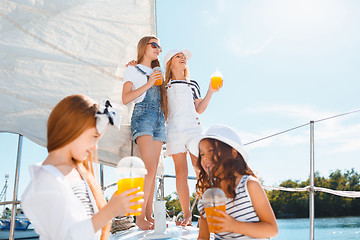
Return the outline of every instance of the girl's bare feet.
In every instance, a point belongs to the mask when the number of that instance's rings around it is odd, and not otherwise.
[[[154,224],[144,218],[141,218],[137,217],[136,220],[136,224],[140,229],[145,230],[150,230],[154,229]]]
[[[147,215],[146,220],[148,221],[153,224],[154,224],[154,218],[151,216],[148,217]]]

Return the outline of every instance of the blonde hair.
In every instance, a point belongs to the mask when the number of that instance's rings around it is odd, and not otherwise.
[[[49,117],[47,125],[47,146],[48,152],[50,152],[67,145],[81,135],[86,130],[96,126],[95,114],[98,109],[98,106],[95,101],[88,97],[83,95],[72,95],[65,98],[58,103],[52,111]],[[93,166],[93,162],[97,162],[97,153],[95,149],[94,153],[89,155],[86,160],[81,163],[75,159],[73,159],[74,164],[76,165],[78,170],[88,183],[93,194],[99,210],[106,205],[106,201],[101,189],[94,176]],[[111,222],[103,227],[101,237],[102,240],[108,239],[109,233],[111,226]]]
[[[171,58],[171,59],[167,61],[165,68],[165,78],[164,82],[161,86],[160,90],[161,98],[161,105],[164,115],[165,119],[167,119],[169,113],[168,104],[168,100],[166,87],[169,82],[173,77],[173,74],[171,69],[172,65],[171,66],[172,60],[175,55]],[[189,76],[189,70],[187,65],[184,71],[184,75],[187,79]]]
[[[137,63],[141,63],[143,59],[146,49],[147,46],[150,40],[154,39],[159,40],[157,37],[153,36],[146,36],[142,38],[141,38],[138,43],[137,48]],[[153,68],[159,66],[160,66],[159,60],[157,59],[155,60],[153,60],[151,64],[151,68]]]

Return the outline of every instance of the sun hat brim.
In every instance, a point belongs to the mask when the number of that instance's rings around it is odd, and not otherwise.
[[[248,155],[246,151],[243,147],[242,144],[240,144],[231,140],[228,138],[219,134],[215,134],[206,132],[205,134],[199,136],[194,138],[190,143],[189,146],[189,150],[194,156],[198,157],[199,155],[199,145],[200,141],[206,138],[209,138],[218,140],[227,144],[236,150],[243,158],[246,163],[248,163]]]
[[[164,58],[163,63],[164,68],[166,68],[166,65],[169,60],[174,56],[179,53],[183,53],[185,56],[187,61],[191,59],[192,55],[190,51],[185,49],[182,50],[174,49],[170,51],[169,51]]]

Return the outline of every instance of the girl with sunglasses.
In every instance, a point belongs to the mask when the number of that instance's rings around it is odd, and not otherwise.
[[[131,120],[131,131],[133,140],[138,146],[141,158],[143,160],[148,173],[145,178],[144,187],[144,200],[143,209],[140,215],[136,217],[136,225],[141,229],[146,230],[154,228],[154,219],[152,218],[154,190],[155,190],[155,180],[158,163],[163,143],[166,143],[165,124],[164,114],[161,107],[160,90],[160,86],[153,85],[156,80],[155,76],[157,73],[153,71],[154,67],[160,66],[158,57],[162,50],[159,44],[159,40],[153,36],[145,36],[139,42],[137,48],[137,64],[134,66],[128,66],[124,72],[124,82],[122,94],[122,100],[125,105],[131,102],[135,102]]]

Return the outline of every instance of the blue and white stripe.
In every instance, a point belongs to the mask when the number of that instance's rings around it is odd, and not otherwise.
[[[247,181],[252,176],[244,175],[240,181],[238,185],[235,190],[236,196],[234,199],[228,197],[226,204],[226,212],[237,220],[243,222],[259,222],[260,220],[257,215],[252,204],[247,188]],[[243,240],[248,239],[254,239],[247,236],[237,233],[223,232],[221,233],[215,234],[216,239],[239,239]],[[198,204],[198,209],[201,214],[206,217],[203,205],[200,200]]]
[[[81,201],[85,208],[86,212],[88,216],[92,216],[94,213],[94,209],[91,202],[89,194],[87,189],[86,182],[83,180],[79,181],[77,181],[73,183],[71,187],[73,191],[73,192],[80,201]]]
[[[196,99],[197,99],[201,98],[200,89],[200,87],[198,83],[194,80],[171,80],[166,87],[167,88],[171,87],[171,85],[176,84],[186,84],[190,87],[192,91],[194,101]]]

